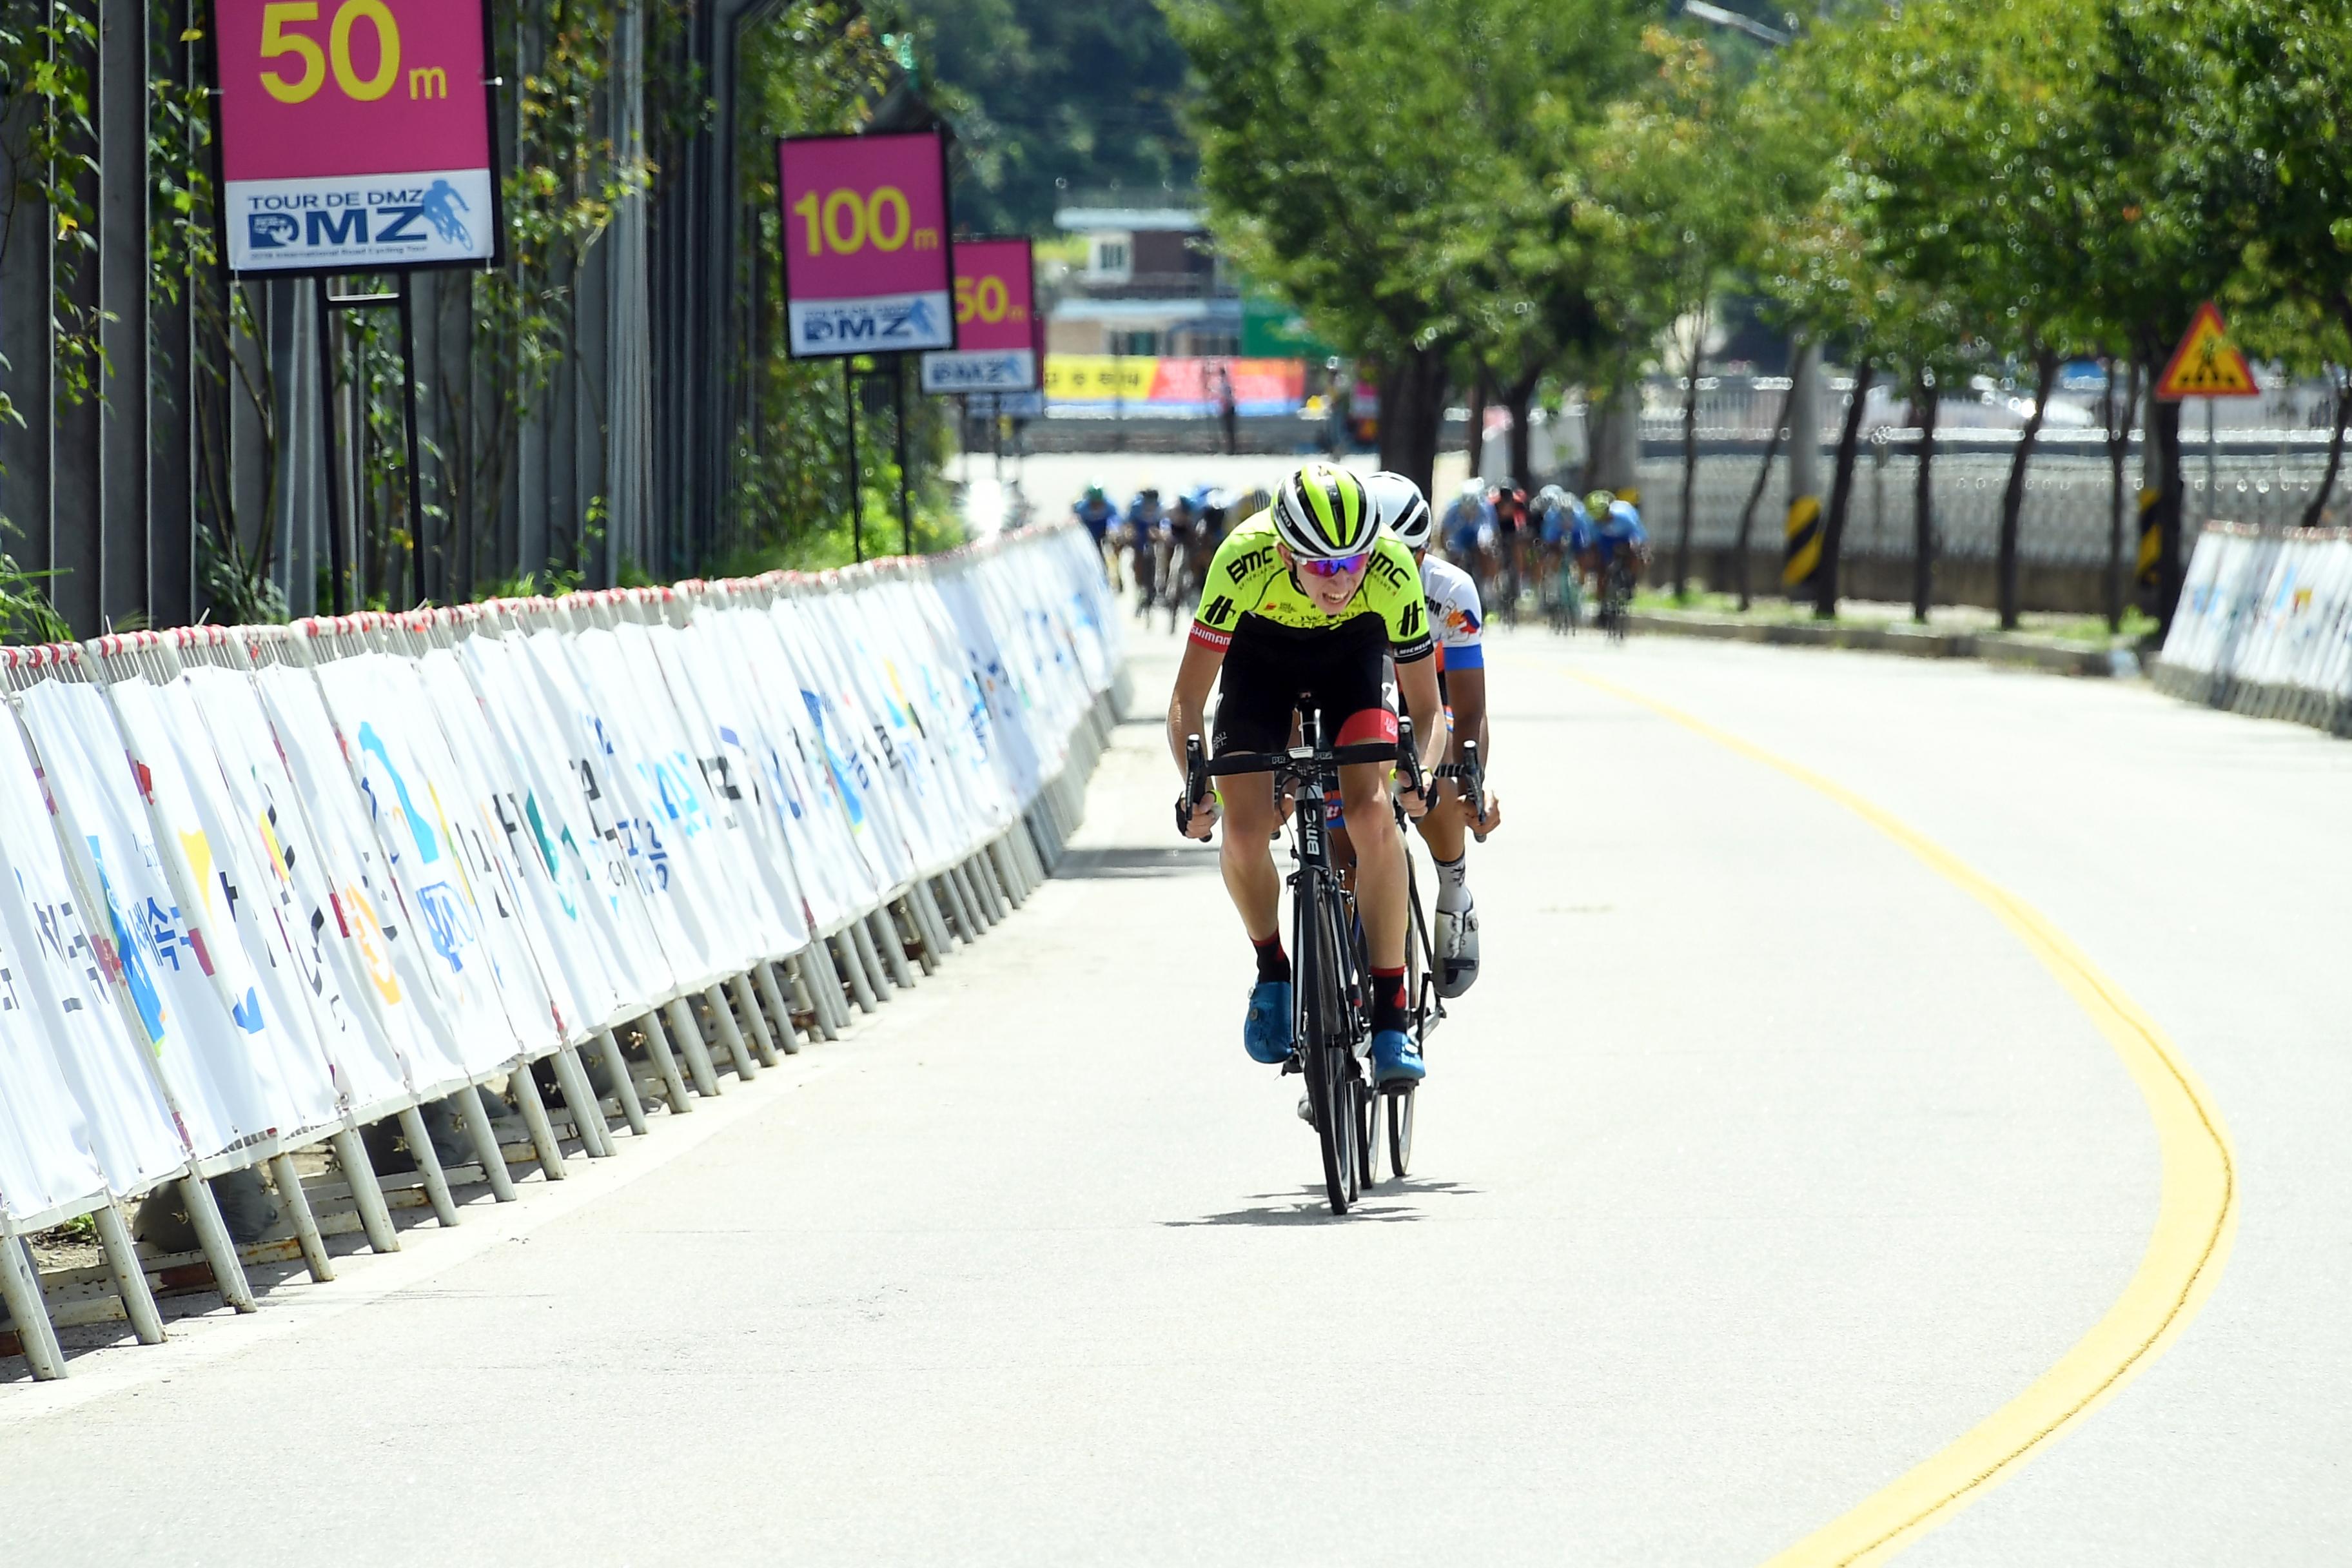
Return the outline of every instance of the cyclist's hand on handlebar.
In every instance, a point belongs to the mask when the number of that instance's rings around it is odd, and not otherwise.
[[[1481,800],[1481,814],[1471,825],[1475,837],[1482,842],[1503,824],[1503,814],[1498,796],[1489,790],[1485,792]]]
[[[1176,806],[1180,832],[1188,838],[1202,841],[1210,840],[1219,816],[1218,807],[1213,795],[1187,803],[1180,795]]]
[[[1401,778],[1397,783],[1396,789],[1397,799],[1410,818],[1418,820],[1425,815],[1431,803],[1422,791],[1414,789],[1409,781]]]

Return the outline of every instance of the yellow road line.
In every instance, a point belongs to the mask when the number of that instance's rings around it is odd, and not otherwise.
[[[1976,1500],[2095,1410],[2168,1347],[2208,1298],[2221,1275],[2237,1221],[2234,1152],[2209,1095],[2152,1018],[2041,913],[1884,809],[1818,773],[1651,697],[1596,677],[1551,665],[1558,673],[1644,709],[1806,786],[1854,813],[1996,915],[2062,985],[2105,1036],[2137,1083],[2158,1131],[2162,1173],[2158,1212],[2147,1249],[2130,1282],[2097,1323],[2042,1376],[1957,1441],[1769,1561],[1765,1568],[1840,1568],[1883,1563]]]

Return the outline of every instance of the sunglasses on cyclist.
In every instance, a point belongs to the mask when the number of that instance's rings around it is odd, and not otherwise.
[[[1361,571],[1369,562],[1370,552],[1365,552],[1336,558],[1305,560],[1298,563],[1307,574],[1325,578],[1340,576]]]

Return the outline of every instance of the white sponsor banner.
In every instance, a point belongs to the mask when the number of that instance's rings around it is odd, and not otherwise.
[[[732,838],[721,842],[746,883],[745,900],[758,909],[768,928],[762,957],[779,957],[806,946],[810,938],[803,894],[792,872],[790,851],[766,795],[773,750],[756,712],[743,700],[724,657],[716,650],[707,615],[685,629],[665,625],[649,626],[650,643],[697,757],[704,783],[728,817]]]
[[[688,773],[692,767],[660,711],[659,675],[640,627],[625,624],[620,628],[590,628],[567,640],[606,751],[608,786],[627,809],[645,845],[658,889],[676,910],[693,960],[680,973],[701,988],[745,969],[759,957],[752,921],[715,856],[719,824],[710,797]]]
[[[134,761],[146,766],[153,783],[151,808],[184,862],[179,879],[200,905],[202,930],[234,937],[238,952],[215,951],[216,972],[230,974],[232,956],[244,960],[231,991],[241,992],[247,981],[262,996],[268,1015],[291,1037],[305,1040],[325,1058],[341,1110],[373,1112],[406,1100],[409,1087],[398,1058],[365,1032],[343,994],[340,975],[325,964],[302,927],[304,919],[281,867],[267,869],[266,822],[248,819],[222,771],[203,716],[184,683],[162,689],[137,679],[115,681],[109,693]]]
[[[352,893],[339,897],[334,834],[312,825],[331,814],[334,797],[357,805],[347,777],[326,776],[323,788],[309,795],[298,785],[253,678],[239,672],[200,664],[187,668],[176,687],[189,700],[164,704],[179,729],[208,737],[234,810],[252,835],[267,895],[290,934],[298,973],[322,1036],[339,1040],[337,1065],[356,1104],[369,1108],[397,1093],[425,1094],[447,1086],[457,1071],[430,1043],[431,1026],[414,983],[404,984],[388,954],[394,938],[344,907],[364,900],[360,873],[352,873]]]
[[[949,290],[941,290],[837,300],[795,300],[789,306],[790,353],[799,356],[833,356],[862,353],[889,353],[942,349],[952,346],[954,327]]]
[[[436,993],[446,1003],[470,1071],[487,1071],[552,1047],[552,1005],[540,985],[517,932],[511,896],[485,865],[483,835],[461,815],[465,794],[407,663],[370,652],[323,663],[315,671],[405,907],[421,930]]]
[[[921,360],[921,390],[928,394],[1023,393],[1037,387],[1036,355],[1033,349],[985,351],[957,350],[929,353]]]
[[[730,669],[744,684],[746,705],[759,713],[769,742],[764,776],[770,807],[782,829],[813,931],[829,932],[877,901],[884,889],[855,841],[856,827],[801,697],[800,687],[774,623],[764,611],[735,606],[713,618],[716,629],[729,636],[739,656]]]
[[[0,1069],[0,1100],[17,1106],[19,1122],[48,1124],[23,1134],[24,1157],[39,1174],[20,1173],[1,1195],[21,1215],[66,1198],[84,1181],[79,1148],[86,1144],[111,1192],[135,1194],[172,1174],[185,1162],[187,1149],[149,1060],[127,1035],[103,972],[101,937],[88,928],[58,846],[48,805],[15,718],[0,715],[0,964],[4,1018],[17,1052]]]
[[[337,176],[229,181],[224,189],[232,270],[247,271],[381,268],[485,260],[492,255],[498,235],[489,170],[460,169],[363,178]]]
[[[566,960],[592,967],[612,979],[614,1015],[606,1023],[618,1023],[677,993],[677,979],[666,960],[625,855],[597,829],[576,772],[569,764],[561,725],[550,714],[541,684],[514,639],[472,635],[458,640],[458,649],[524,790],[521,811],[561,896],[579,911],[576,948]]]
[[[87,683],[44,680],[23,693],[23,711],[53,792],[68,855],[102,911],[140,1033],[159,1061],[195,1153],[209,1156],[278,1135],[295,1135],[338,1121],[335,1094],[323,1061],[306,1041],[291,1040],[271,1017],[230,931],[205,928],[205,909],[184,910],[169,867],[186,863],[181,847],[159,846],[135,773],[101,694]]]
[[[356,958],[366,992],[407,1062],[412,1086],[420,1096],[447,1089],[480,1070],[459,1044],[466,1018],[441,995],[433,975],[435,959],[419,918],[404,901],[373,825],[371,803],[356,784],[322,693],[309,670],[282,666],[262,666],[253,678],[286,769],[317,842],[331,916]]]
[[[625,768],[598,716],[596,700],[586,689],[571,654],[569,637],[543,628],[520,638],[521,652],[543,692],[547,710],[561,731],[565,760],[576,781],[591,827],[606,844],[613,858],[625,869],[639,911],[655,936],[665,966],[677,990],[699,990],[720,976],[709,973],[682,918],[669,873],[667,850],[639,814],[634,793],[621,774]]]
[[[466,810],[494,848],[482,863],[510,891],[519,930],[563,1037],[576,1041],[614,1017],[619,998],[610,973],[583,960],[572,933],[583,915],[559,879],[561,866],[531,829],[525,788],[515,780],[505,752],[482,718],[480,702],[457,656],[447,648],[432,648],[415,661],[417,674],[456,766],[457,785],[467,792]]]

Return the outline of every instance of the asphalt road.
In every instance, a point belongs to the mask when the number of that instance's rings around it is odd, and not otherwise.
[[[0,1386],[0,1533],[9,1563],[1758,1563],[1843,1514],[2034,1384],[2128,1289],[2152,1238],[2169,1156],[2120,1051],[2010,924],[1848,805],[1637,700],[1668,703],[1874,803],[2045,916],[2162,1028],[2227,1128],[2241,1216],[2211,1298],[2082,1419],[2011,1467],[1904,1555],[1922,1564],[2299,1564],[2352,1558],[2351,971],[2352,745],[2170,703],[2142,688],[1862,656],[1686,643],[1500,638],[1490,674],[1507,827],[1473,858],[1487,973],[1433,1046],[1414,1174],[1331,1221],[1292,1089],[1239,1048],[1248,957],[1207,852],[1174,840],[1156,710],[1176,644],[1155,630],[1137,652],[1139,708],[1096,781],[1080,851],[1014,921],[847,1040],[818,1047],[593,1170],[319,1286],[280,1286],[257,1317],[183,1323],[172,1346],[85,1353],[66,1384]]]

